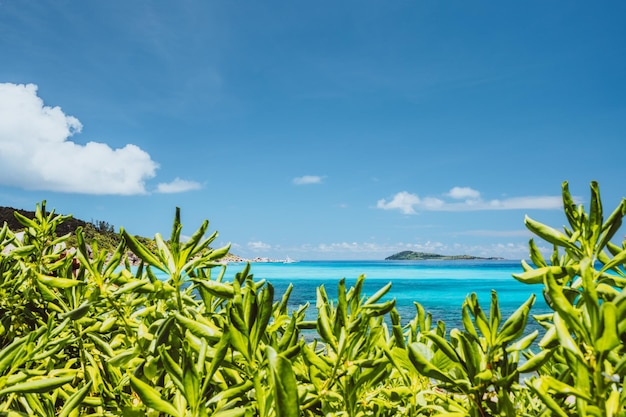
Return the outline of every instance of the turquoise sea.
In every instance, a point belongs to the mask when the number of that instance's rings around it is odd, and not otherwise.
[[[294,263],[251,263],[251,271],[255,279],[265,279],[274,285],[276,299],[281,296],[290,283],[294,286],[290,299],[290,308],[296,308],[308,302],[311,304],[308,311],[314,318],[315,310],[316,288],[322,284],[330,297],[336,298],[338,281],[344,277],[349,288],[360,275],[365,274],[364,295],[371,295],[390,281],[392,286],[385,299],[395,298],[398,310],[404,323],[414,318],[416,310],[414,302],[418,302],[433,315],[434,320],[443,320],[448,328],[461,327],[461,308],[466,295],[475,292],[483,309],[488,315],[492,288],[497,291],[503,318],[514,312],[533,292],[538,296],[531,314],[541,314],[549,311],[543,298],[541,285],[526,285],[515,280],[511,274],[523,272],[520,261],[483,260],[477,261],[428,261],[301,261]],[[230,263],[226,270],[225,280],[230,280],[246,266],[241,263]],[[530,319],[529,328],[538,328]]]

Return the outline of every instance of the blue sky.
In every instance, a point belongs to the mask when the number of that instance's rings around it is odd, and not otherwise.
[[[206,218],[220,234],[218,244],[233,243],[232,252],[249,257],[312,259],[380,259],[403,250],[525,259],[529,235],[523,224],[525,214],[559,229],[564,223],[560,202],[561,183],[566,180],[581,203],[588,202],[590,180],[599,181],[605,209],[611,211],[625,194],[626,108],[626,2],[347,1],[343,2],[231,1],[0,1],[0,8],[0,205],[29,209],[45,198],[49,207],[85,220],[103,220],[141,236],[168,235],[176,206],[181,207],[184,233],[190,235]]]

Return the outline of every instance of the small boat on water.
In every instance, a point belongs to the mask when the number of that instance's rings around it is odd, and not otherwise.
[[[289,263],[295,263],[298,261],[291,259],[288,255],[287,258],[282,262],[286,264]]]

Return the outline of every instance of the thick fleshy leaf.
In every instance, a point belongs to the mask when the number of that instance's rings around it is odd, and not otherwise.
[[[279,354],[272,348],[268,345],[266,352],[271,372],[270,380],[272,384],[272,389],[274,394],[276,415],[278,417],[298,417],[300,414],[298,392],[296,378],[290,361],[286,358]]]
[[[532,232],[543,239],[552,244],[566,248],[578,253],[581,250],[571,242],[570,242],[569,238],[560,232],[548,226],[542,224],[526,216],[525,221],[526,227]]]
[[[145,382],[136,377],[131,375],[130,378],[130,384],[134,391],[146,406],[156,410],[176,417],[180,416],[178,410],[169,402],[163,399],[157,390]]]

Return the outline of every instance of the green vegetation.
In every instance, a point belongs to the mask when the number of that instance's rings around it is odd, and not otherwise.
[[[468,255],[444,255],[431,253],[408,251],[403,251],[385,258],[385,260],[453,260],[491,260],[502,259],[494,257],[485,258]]]
[[[64,243],[68,247],[77,247],[77,241],[76,230],[81,227],[85,241],[90,242],[94,242],[100,249],[113,253],[122,241],[121,235],[115,232],[115,227],[107,222],[102,220],[93,220],[89,222],[68,216],[62,216],[63,221],[57,224],[55,232],[59,235],[69,235]],[[29,219],[36,218],[36,212],[24,210],[20,210],[9,207],[0,207],[0,224],[5,223],[14,232],[22,231],[27,227],[13,214],[16,212],[20,215]],[[145,237],[135,236],[135,238],[139,240],[145,245],[152,249],[157,249],[153,240]]]
[[[362,297],[363,276],[350,289],[340,280],[337,299],[330,300],[323,286],[317,288],[316,320],[305,320],[306,305],[289,312],[288,303],[291,289],[277,295],[270,283],[253,278],[248,264],[230,283],[224,280],[225,265],[219,263],[230,248],[210,249],[217,233],[205,237],[209,223],[205,221],[188,242],[180,242],[181,225],[178,209],[168,242],[157,233],[152,250],[122,228],[119,244],[112,254],[92,242],[90,252],[84,228],[76,230],[76,252],[69,252],[61,245],[69,236],[57,236],[57,229],[68,217],[45,212],[45,202],[38,206],[33,220],[15,213],[25,232],[20,239],[5,223],[0,236],[0,312],[0,415],[81,416],[322,416],[626,416],[626,297],[622,291],[626,283],[626,241],[620,247],[611,242],[626,215],[626,200],[604,221],[597,184],[592,183],[589,214],[573,203],[565,182],[562,195],[569,226],[561,232],[527,218],[526,227],[555,248],[549,261],[544,259],[531,239],[530,260],[516,280],[542,286],[553,313],[537,317],[546,330],[544,335],[524,333],[534,300],[533,295],[509,317],[502,317],[495,291],[487,312],[481,307],[475,294],[469,294],[462,308],[463,329],[447,329],[444,322],[435,323],[418,302],[415,317],[403,326],[393,300],[382,301],[391,283],[370,297]],[[140,267],[130,268],[127,251],[142,259]],[[314,332],[314,341],[305,341],[302,331]],[[165,272],[167,279],[157,280],[154,270]]]

